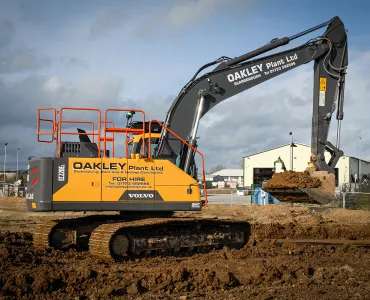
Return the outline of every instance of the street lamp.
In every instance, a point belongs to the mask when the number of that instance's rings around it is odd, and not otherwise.
[[[4,162],[4,167],[3,182],[3,196],[5,196],[5,188],[6,178],[5,180],[6,176],[6,163],[7,147],[8,143],[5,143],[4,149],[5,147]]]
[[[17,163],[16,178],[16,183],[18,180],[18,173],[19,167],[18,169],[19,165],[19,152],[20,148],[18,148],[17,151]]]
[[[361,138],[359,135],[359,139],[358,154],[358,161],[359,177],[359,183],[361,183],[361,161],[360,157],[361,149]]]
[[[291,159],[291,169],[293,172],[293,147],[297,147],[293,142],[293,135],[291,131],[289,134],[291,137],[291,142],[290,147],[291,149],[290,153],[291,151],[290,161]]]

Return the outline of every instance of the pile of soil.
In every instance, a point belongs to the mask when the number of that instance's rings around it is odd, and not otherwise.
[[[365,299],[370,293],[369,277],[370,259],[370,251],[352,246],[296,246],[287,244],[279,247],[270,241],[255,240],[240,250],[224,249],[205,254],[197,254],[191,257],[144,258],[120,263],[109,263],[92,258],[87,253],[71,250],[67,252],[36,250],[32,247],[32,235],[28,233],[1,233],[0,238],[0,298],[20,299],[25,298],[58,299],[155,299],[319,299]]]
[[[279,173],[275,173],[272,177],[264,186],[264,188],[316,188],[321,186],[322,183],[319,178],[311,177],[307,171],[302,172],[290,171],[291,170]]]
[[[207,205],[202,212],[177,212],[176,216],[243,220],[250,223],[251,231],[250,241],[244,248],[237,250],[224,249],[204,254],[198,254],[188,257],[165,257],[145,258],[117,263],[102,261],[90,256],[87,252],[79,252],[74,249],[65,252],[50,250],[34,250],[32,232],[34,225],[44,220],[82,216],[83,213],[66,212],[46,213],[34,213],[26,210],[24,198],[0,198],[0,299],[185,299],[349,299],[368,299],[370,294],[370,250],[349,245],[337,246],[301,246],[285,243],[280,247],[274,243],[274,239],[292,239],[307,238],[360,240],[370,238],[370,211],[349,210],[334,208],[315,212],[308,208],[297,205],[291,207],[287,205],[249,205],[239,206]]]

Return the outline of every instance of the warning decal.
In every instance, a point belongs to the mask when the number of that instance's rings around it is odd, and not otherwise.
[[[320,78],[320,91],[324,91],[325,93],[326,89],[326,78]]]

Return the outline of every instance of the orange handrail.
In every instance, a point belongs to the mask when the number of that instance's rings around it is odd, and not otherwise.
[[[139,134],[145,134],[145,112],[141,110],[130,109],[116,108],[109,108],[105,110],[104,115],[104,149],[106,149],[106,141],[107,137],[106,136],[107,132],[114,132],[125,133],[126,142],[125,143],[126,147],[125,148],[126,154],[126,158],[128,158],[128,143],[127,139],[128,133]],[[143,116],[143,130],[124,128],[107,128],[106,125],[107,115],[108,111],[112,111],[129,112],[141,113]],[[143,143],[142,148],[143,146],[143,153],[145,148],[144,149],[145,144]],[[106,157],[106,153],[104,151],[104,157]]]
[[[68,107],[64,107],[60,109],[59,114],[59,119],[58,126],[59,124],[57,142],[58,153],[58,157],[60,157],[60,147],[61,139],[63,134],[72,134],[77,135],[81,133],[75,132],[63,132],[62,130],[62,126],[63,122],[68,123],[73,123],[71,122],[67,122],[71,120],[63,120],[63,119],[62,115],[64,110],[81,111],[95,111],[97,112],[99,117],[98,120],[98,132],[93,131],[92,133],[88,133],[84,134],[85,135],[90,135],[90,134],[94,137],[96,135],[98,135],[98,140],[97,144],[98,150],[98,156],[100,159],[100,142],[101,122],[101,112],[99,109],[95,108],[80,108]]]
[[[94,122],[89,121],[85,121],[69,120],[60,120],[61,123],[68,123],[85,124],[90,124],[92,127],[92,131],[90,132],[94,133],[95,132],[94,127]],[[94,144],[95,140],[95,134],[93,134],[92,137],[92,141]],[[74,131],[73,133],[67,132],[63,132],[63,134],[76,134]],[[77,134],[86,135],[90,135],[90,133],[79,133]]]
[[[97,144],[98,148],[98,157],[101,158],[101,142],[104,141],[104,157],[106,157],[106,141],[112,141],[112,157],[114,157],[115,132],[121,133],[125,133],[126,139],[126,159],[128,156],[128,144],[127,139],[129,133],[136,134],[143,134],[142,151],[144,154],[145,150],[145,128],[146,124],[145,119],[145,112],[141,110],[114,108],[107,108],[104,113],[104,121],[102,121],[101,111],[96,108],[85,108],[63,107],[58,111],[54,108],[38,108],[38,119],[37,126],[38,142],[48,142],[50,143],[56,140],[58,151],[58,156],[59,158],[61,149],[60,145],[63,134],[78,135],[92,135],[92,141],[95,142],[95,135],[98,135],[98,140]],[[107,121],[107,115],[108,111],[135,112],[143,114],[143,129],[131,128],[117,128],[112,121]],[[151,135],[152,123],[154,122],[158,123],[161,127],[168,131],[183,143],[200,155],[202,160],[202,169],[204,192],[205,201],[201,204],[205,207],[208,203],[208,198],[206,186],[204,157],[202,153],[158,120],[151,120],[149,123],[148,158],[152,158],[151,149]],[[88,121],[68,120],[63,120],[63,110],[82,111],[96,111],[98,114],[98,129],[96,133],[95,129],[95,122]],[[67,123],[90,124],[92,128],[92,131],[83,133],[75,132],[62,132],[62,127],[63,123]],[[52,132],[40,132],[40,125],[41,121],[52,122]],[[41,118],[41,111],[45,111],[48,110],[52,110],[54,119],[53,120]],[[47,141],[40,140],[40,135],[45,135],[50,133],[52,137],[51,141],[47,140]],[[101,136],[101,124],[104,123],[104,137]],[[112,132],[112,138],[107,138],[107,133]],[[111,128],[107,128],[107,124],[111,124]],[[59,120],[57,120],[57,115],[59,115]],[[57,136],[55,139],[55,132]]]
[[[208,199],[206,187],[206,182],[204,158],[203,154],[198,150],[170,129],[158,120],[152,120],[149,122],[149,126],[148,153],[148,157],[151,158],[151,126],[152,122],[156,122],[157,123],[163,128],[168,131],[185,144],[201,156],[202,160],[202,165],[203,183],[204,189],[205,203],[201,203],[203,207],[207,205],[208,203]],[[144,140],[143,143],[144,145]]]
[[[37,130],[38,142],[44,142],[51,143],[55,140],[56,124],[56,118],[57,112],[55,108],[38,108],[38,112],[37,119],[38,117],[37,126]],[[52,131],[50,132],[44,132],[40,131],[41,127],[41,121],[45,121],[53,123],[52,124]],[[47,110],[52,110],[53,112],[53,116],[54,116],[53,120],[42,118],[41,117],[41,111],[45,111]],[[50,134],[52,138],[51,140],[40,140],[40,135],[48,135]]]
[[[102,141],[111,141],[112,143],[112,157],[114,157],[115,142],[114,133],[113,131],[112,133],[112,137],[110,138],[108,138],[100,137],[101,142]],[[112,127],[114,127],[114,122],[112,121],[103,121],[100,123],[106,123],[111,124]],[[104,152],[105,154],[106,150],[104,147]]]

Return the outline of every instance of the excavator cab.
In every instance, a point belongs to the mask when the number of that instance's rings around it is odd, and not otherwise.
[[[128,155],[131,156],[131,154],[140,154],[141,157],[148,157],[148,151],[149,139],[150,137],[151,151],[151,155],[153,155],[158,144],[158,141],[160,137],[160,133],[153,133],[149,136],[148,132],[147,134],[142,135],[144,134],[135,135],[129,140],[128,145]],[[144,150],[142,144],[144,138]]]

